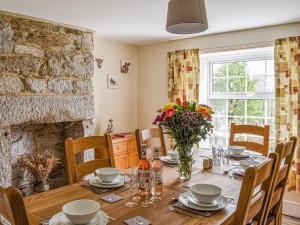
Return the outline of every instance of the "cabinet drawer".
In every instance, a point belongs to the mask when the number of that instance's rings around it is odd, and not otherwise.
[[[128,142],[121,142],[119,143],[114,143],[113,146],[114,155],[127,154],[128,152]]]

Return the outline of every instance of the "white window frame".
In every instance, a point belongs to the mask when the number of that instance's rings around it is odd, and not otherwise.
[[[200,87],[199,89],[200,103],[209,104],[209,99],[241,99],[245,100],[256,99],[266,99],[275,100],[275,92],[268,92],[246,93],[244,92],[232,94],[228,93],[212,93],[212,65],[216,63],[224,63],[240,61],[247,61],[270,60],[274,60],[274,47],[266,47],[264,48],[260,48],[241,50],[222,52],[215,53],[201,54],[200,59],[200,72],[201,70],[200,79]],[[274,119],[274,117],[268,117],[265,114],[264,117],[254,116],[247,116],[239,116],[242,118],[255,118],[270,119]],[[228,117],[228,115],[215,115],[215,117]],[[209,145],[205,142],[205,146]],[[234,116],[235,118],[240,117],[238,116]],[[245,111],[247,106],[245,105]],[[271,137],[272,139],[275,137]]]

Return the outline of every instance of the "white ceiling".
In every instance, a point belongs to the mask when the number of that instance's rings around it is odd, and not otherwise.
[[[174,35],[170,34],[165,31],[165,24],[167,12],[167,4],[168,0],[0,0],[0,10],[9,11],[69,24],[89,28],[96,31],[96,35],[105,38],[137,45],[141,45],[181,38],[190,37],[186,35]],[[202,35],[246,29],[300,21],[300,0],[206,0],[209,29],[201,34]]]

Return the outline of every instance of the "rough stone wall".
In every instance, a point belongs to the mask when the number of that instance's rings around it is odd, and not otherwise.
[[[48,123],[90,119],[94,116],[92,77],[93,75],[93,34],[88,32],[48,23],[16,17],[9,15],[0,14],[0,102],[2,106],[0,109],[0,126],[16,125],[24,123]],[[32,107],[28,109],[28,102],[30,102]],[[12,117],[8,112],[16,114]],[[23,98],[15,98],[20,95]],[[9,110],[12,106],[13,110]]]
[[[51,186],[56,187],[66,184],[67,180],[64,147],[64,138],[69,137],[75,138],[93,134],[93,125],[91,120],[94,116],[94,105],[92,79],[93,73],[93,33],[83,29],[77,29],[56,24],[0,12],[0,185],[5,187],[12,184],[19,187],[26,194],[31,194],[34,177],[20,164],[19,160],[22,155],[34,152],[50,152],[62,158],[62,163],[51,176]]]

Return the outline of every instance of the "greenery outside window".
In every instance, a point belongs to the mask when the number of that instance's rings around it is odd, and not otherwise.
[[[207,83],[208,83],[207,98],[206,102],[214,109],[215,113],[213,117],[214,130],[214,134],[211,138],[210,143],[227,145],[229,140],[230,130],[230,123],[262,125],[269,124],[271,127],[270,141],[271,147],[274,146],[275,136],[274,132],[275,128],[275,82],[274,69],[273,48],[265,48],[261,49],[256,49],[230,52],[226,53],[210,54],[202,58],[207,68],[205,70],[208,75]],[[242,140],[253,140],[257,142],[263,141],[256,136],[244,135],[237,137]]]

